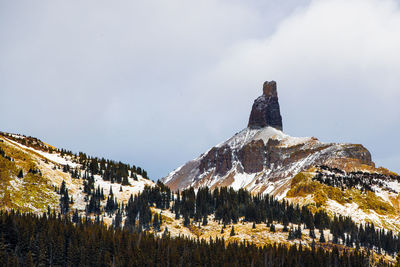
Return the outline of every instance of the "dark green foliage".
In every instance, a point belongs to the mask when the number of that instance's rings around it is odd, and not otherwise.
[[[300,224],[305,229],[310,229],[310,237],[315,238],[314,229],[329,229],[333,236],[333,242],[343,244],[351,247],[355,244],[369,248],[376,248],[392,255],[400,249],[400,236],[394,235],[392,231],[376,230],[373,224],[357,225],[350,217],[338,216],[331,217],[324,211],[319,211],[314,214],[305,206],[294,205],[285,200],[279,201],[268,195],[259,195],[253,196],[247,191],[243,189],[236,191],[231,188],[222,187],[218,188],[211,192],[208,188],[200,188],[196,195],[193,188],[186,189],[181,192],[177,191],[177,196],[172,206],[171,211],[175,213],[177,219],[183,216],[185,225],[189,225],[189,219],[193,218],[195,222],[199,222],[207,216],[213,214],[216,220],[224,224],[237,223],[239,217],[244,217],[245,221],[253,222],[254,225],[261,222],[267,222],[267,228],[277,222],[283,224],[283,232],[287,232],[289,223],[297,226],[289,232],[289,239],[301,239],[302,236]]]
[[[60,210],[62,214],[67,214],[69,211],[69,205],[71,201],[70,197],[69,199],[68,188],[67,189],[66,186],[64,179],[60,187],[60,192],[59,192],[61,196],[60,199]]]
[[[121,227],[122,221],[122,215],[120,210],[118,210],[114,219],[113,220],[112,226],[116,229]]]
[[[13,159],[5,154],[4,149],[3,151],[0,147],[0,156],[1,156],[6,159],[10,161],[13,161]]]
[[[316,237],[315,233],[314,228],[310,228],[309,231],[309,236],[314,239],[315,237],[316,239]]]
[[[131,185],[130,184],[128,180],[128,177],[126,176],[124,177],[123,177],[122,181],[122,185],[129,186],[127,185]],[[122,190],[122,187],[121,188]]]
[[[93,181],[87,181],[87,187],[85,193],[91,194],[90,188],[94,181],[94,175],[98,175],[102,177],[103,180],[124,185],[126,186],[130,185],[128,177],[132,178],[137,181],[138,180],[137,175],[142,175],[143,178],[149,179],[146,171],[139,167],[132,166],[123,163],[105,159],[104,158],[90,157],[80,151],[78,155],[71,153],[73,152],[60,149],[61,156],[68,155],[72,157],[76,157],[81,167],[80,169],[76,168],[73,168],[68,165],[63,165],[63,171],[71,174],[72,178],[81,178],[81,172],[84,172],[83,179],[87,180],[89,179],[93,179]]]
[[[234,226],[232,225],[231,229],[230,236],[235,236]]]
[[[208,224],[208,220],[206,215],[203,216],[202,226],[206,226]]]
[[[190,222],[189,216],[186,214],[184,216],[184,226],[187,227],[189,226]]]
[[[400,176],[392,175],[385,175],[377,173],[361,172],[363,171],[345,172],[337,168],[334,168],[324,165],[318,167],[323,171],[317,171],[316,176],[312,179],[329,186],[337,187],[342,189],[359,188],[363,191],[369,191],[374,192],[373,186],[376,185],[381,188],[384,187],[384,181],[400,181]]]
[[[321,228],[319,232],[320,232],[320,237],[319,242],[323,243],[326,242],[323,231]]]
[[[104,209],[110,215],[114,213],[118,208],[118,204],[116,200],[113,196],[114,195],[110,194],[107,199],[106,205]]]
[[[192,240],[184,238],[171,238],[167,231],[161,239],[145,232],[131,232],[118,228],[108,228],[103,225],[86,220],[76,225],[65,218],[58,218],[53,215],[40,217],[29,214],[8,213],[0,212],[0,266],[272,266],[328,266],[369,266],[374,264],[365,252],[344,250],[340,252],[335,248],[331,251],[320,248],[311,249],[297,245],[291,246],[273,244],[259,247],[248,242],[227,244],[223,239],[209,240]],[[381,261],[380,266],[389,266]]]

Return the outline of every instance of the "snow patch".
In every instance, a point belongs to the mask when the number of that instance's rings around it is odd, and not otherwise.
[[[61,155],[57,153],[52,153],[54,154],[49,153],[39,150],[26,146],[12,140],[8,139],[6,140],[24,149],[29,150],[38,154],[39,154],[44,157],[51,161],[55,162],[62,165],[68,165],[74,168],[78,165],[64,157],[61,157]]]
[[[239,190],[240,188],[244,188],[255,178],[256,174],[237,173],[234,177],[234,182],[229,186],[231,187],[235,190]]]

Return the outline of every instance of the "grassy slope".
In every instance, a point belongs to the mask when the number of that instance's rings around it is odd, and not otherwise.
[[[400,226],[399,222],[400,216],[400,210],[397,205],[393,205],[370,191],[362,193],[359,189],[350,189],[342,190],[336,187],[332,187],[312,180],[315,169],[311,169],[308,171],[299,173],[291,180],[291,188],[288,192],[286,197],[291,201],[303,205],[307,205],[314,212],[320,209],[324,210],[330,214],[340,213],[343,215],[351,216],[355,221],[364,223],[373,222],[376,226],[397,231],[400,230]]]
[[[21,149],[7,142],[4,138],[0,137],[4,142],[0,142],[0,146],[5,152],[7,156],[11,157],[15,161],[10,161],[0,156],[0,204],[3,208],[10,209],[17,209],[24,212],[41,212],[46,211],[48,206],[53,207],[58,206],[58,198],[54,191],[53,187],[47,182],[48,178],[44,175],[28,173],[28,169],[40,169],[38,159],[27,153]],[[19,170],[23,170],[24,176],[23,178],[17,178]]]

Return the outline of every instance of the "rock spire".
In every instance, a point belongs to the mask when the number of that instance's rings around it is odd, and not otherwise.
[[[248,124],[248,127],[254,129],[270,126],[275,128],[281,130],[283,129],[282,124],[282,118],[280,113],[280,109],[278,99],[276,81],[265,81],[263,87],[263,94],[254,101],[251,112]]]

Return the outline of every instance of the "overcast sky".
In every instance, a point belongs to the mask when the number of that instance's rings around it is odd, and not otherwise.
[[[56,146],[141,166],[156,180],[247,126],[247,122],[254,99],[262,93],[262,83],[266,80],[277,80],[284,132],[293,136],[314,136],[325,142],[339,142],[360,143],[370,150],[374,161],[378,164],[400,173],[400,14],[399,3],[393,0],[284,1],[244,0],[205,0],[199,1],[177,0],[118,1],[80,0],[16,1],[0,0],[0,130],[34,136]]]

